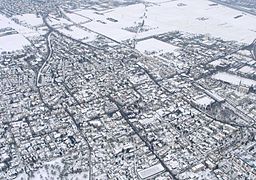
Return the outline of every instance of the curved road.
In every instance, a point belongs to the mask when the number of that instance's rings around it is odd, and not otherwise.
[[[36,82],[36,86],[38,87],[39,81],[39,79],[42,73],[42,71],[52,56],[53,52],[51,44],[51,40],[52,30],[50,29],[49,33],[47,35],[47,47],[48,55],[46,59],[43,64],[38,71],[37,76]]]
[[[256,60],[256,38],[252,44],[252,47],[251,52],[253,59]]]
[[[71,39],[79,43],[84,44],[93,48],[98,48],[83,42],[72,38],[58,31],[48,24],[47,20],[47,16],[44,16],[43,19],[44,24],[48,27],[50,31],[47,37],[47,40],[48,56],[44,63],[41,67],[38,73],[37,80],[37,85],[38,87],[38,82],[43,69],[49,61],[52,56],[53,52],[51,44],[51,36],[52,32],[56,32],[56,33],[61,35],[69,39]],[[88,137],[82,131],[79,124],[76,120],[73,115],[67,108],[68,107],[63,107],[63,108],[68,115],[70,116],[72,121],[75,126],[75,129],[78,130],[78,131],[85,142],[87,143],[89,156],[88,158],[89,170],[89,180],[92,180],[92,163],[91,159],[92,153],[92,147],[89,142]],[[73,94],[68,91],[68,92],[78,103],[79,104],[78,100],[75,98],[74,98]],[[62,85],[64,86],[66,90],[68,90],[64,83]]]

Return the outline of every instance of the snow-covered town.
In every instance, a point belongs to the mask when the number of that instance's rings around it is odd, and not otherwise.
[[[0,0],[0,180],[167,180],[256,180],[256,16],[256,1],[251,0],[31,0]]]

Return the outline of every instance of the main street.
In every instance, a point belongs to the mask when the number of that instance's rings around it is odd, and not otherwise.
[[[173,180],[177,180],[177,178],[176,176],[166,164],[162,158],[156,153],[153,147],[147,138],[147,137],[142,136],[140,132],[137,128],[130,120],[126,113],[124,111],[121,104],[116,101],[113,97],[109,96],[109,100],[115,104],[117,106],[120,113],[123,118],[131,128],[134,132],[145,144],[153,155],[158,159],[160,163],[163,167],[169,174],[170,176]]]

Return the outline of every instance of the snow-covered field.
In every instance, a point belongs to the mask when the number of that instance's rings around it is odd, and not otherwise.
[[[31,29],[20,25],[16,23],[10,19],[2,15],[0,15],[0,28],[5,28],[9,27],[14,29],[20,34],[26,37],[39,36],[40,34],[34,30]]]
[[[148,39],[138,42],[136,46],[136,49],[143,53],[147,52],[152,53],[150,52],[164,53],[168,52],[173,53],[175,53],[175,49],[176,50],[179,48],[172,45],[161,41],[154,38],[149,38],[151,39]]]
[[[10,52],[18,50],[22,50],[24,46],[30,45],[30,42],[25,38],[21,35],[19,34],[15,34],[11,35],[5,36],[0,37],[0,53],[4,51]]]
[[[78,14],[72,13],[66,13],[66,16],[72,21],[76,23],[85,23],[91,21],[91,19]]]
[[[256,36],[256,17],[221,5],[215,6],[211,6],[212,3],[206,0],[182,0],[170,1],[144,0],[151,3],[148,5],[141,3],[100,12],[96,12],[93,10],[78,10],[73,13],[67,13],[67,16],[73,21],[77,23],[84,23],[83,26],[103,35],[107,36],[117,41],[122,41],[135,38],[138,39],[143,38],[157,34],[177,30],[199,34],[209,34],[216,37],[220,37],[226,40],[235,40],[241,42],[250,43]],[[0,15],[0,28],[10,27],[17,31],[19,35],[8,36],[0,38],[1,44],[1,51],[8,50],[19,49],[23,46],[28,44],[27,40],[21,36],[28,38],[34,36],[39,36],[40,32],[18,24],[3,15]],[[72,22],[62,18],[56,19],[50,16],[49,21],[55,27],[61,29],[64,33],[77,39],[82,39],[86,41],[93,40],[96,35],[87,31],[75,27],[71,27],[71,31],[62,28],[67,25],[72,25]],[[141,51],[168,51],[172,51],[176,48],[153,39],[138,42],[137,48]],[[32,27],[43,25],[42,19],[32,14],[23,14],[25,15],[15,16],[21,23]],[[147,31],[136,31],[136,27],[142,24],[147,27]],[[135,28],[134,32],[126,30],[128,28]],[[240,14],[241,17],[237,18]]]
[[[97,36],[98,35],[92,32],[88,31],[87,31],[77,27],[73,26],[68,29],[62,29],[58,30],[62,33],[63,33],[68,36],[74,38],[72,39],[82,40],[84,42],[89,42],[95,40]]]
[[[4,51],[14,51],[23,49],[24,46],[29,45],[30,45],[30,42],[25,38],[28,38],[40,36],[39,32],[36,31],[27,27],[20,25],[8,18],[2,15],[0,15],[0,29],[8,28],[13,30],[11,31],[16,31],[17,34],[14,34],[3,36],[0,37],[0,53]],[[32,19],[30,19],[30,16],[22,17],[21,15],[20,18],[28,18],[28,21],[35,21]]]
[[[38,17],[34,14],[22,14],[24,15],[19,15],[12,17],[17,19],[21,22],[20,23],[31,26],[32,27],[40,26],[43,25],[43,21],[41,17]]]
[[[256,86],[256,81],[254,80],[249,79],[245,78],[235,75],[224,72],[220,72],[212,76],[212,78],[226,82],[227,82],[234,85],[239,85],[241,83],[242,85],[251,86]]]
[[[221,5],[215,6],[210,6],[212,3],[206,0],[178,0],[176,1],[166,1],[166,3],[163,3],[158,6],[153,6],[148,9],[146,24],[150,26],[157,26],[160,28],[154,31],[163,32],[173,30],[179,30],[194,33],[210,34],[213,36],[220,37],[227,40],[237,40],[237,41],[250,43],[256,36],[256,17],[248,14],[246,15],[241,12]],[[240,18],[235,19],[235,17],[242,14],[243,16]],[[177,6],[181,3],[187,6]]]
[[[128,31],[122,30],[124,29],[114,28],[116,27],[103,24],[96,22],[92,22],[88,23],[83,25],[83,26],[88,28],[98,33],[109,37],[119,42],[129,39],[131,39],[134,35],[134,34]]]
[[[199,34],[210,34],[216,37],[220,37],[226,40],[235,40],[241,42],[250,43],[256,36],[256,17],[221,5],[215,6],[210,6],[212,3],[206,0],[177,0],[175,1],[156,1],[148,7],[146,9],[144,4],[137,4],[124,7],[120,7],[98,14],[91,10],[78,10],[76,13],[88,18],[92,19],[92,21],[83,25],[95,31],[103,34],[120,41],[130,38],[141,38],[160,33],[177,30]],[[144,25],[152,28],[151,30],[139,33],[135,37],[135,33],[124,30],[124,28],[135,26],[142,22],[144,19]],[[107,18],[113,18],[119,22],[112,22],[107,20]],[[240,15],[243,17],[235,18]]]
[[[143,4],[135,4],[137,5],[132,5],[124,7],[120,7],[109,11],[103,12],[101,13],[103,14],[95,13],[95,12],[91,10],[87,10],[77,11],[76,13],[88,18],[92,19],[92,21],[83,25],[84,26],[92,30],[109,37],[117,41],[122,41],[133,38],[135,37],[135,33],[133,33],[123,29],[124,28],[128,27],[135,26],[142,22],[141,17],[142,17],[144,13],[145,7]],[[108,18],[112,18],[118,22],[113,22],[109,20],[108,19]]]

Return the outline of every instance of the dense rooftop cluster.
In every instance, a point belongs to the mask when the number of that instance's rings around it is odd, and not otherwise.
[[[121,41],[90,29],[86,24],[94,21],[101,23],[94,17],[103,16],[103,9],[108,9],[106,15],[113,7],[132,2],[115,3],[107,7],[107,2],[92,4],[82,1],[56,1],[47,2],[41,1],[7,1],[1,1],[2,13],[11,17],[10,23],[0,30],[0,38],[12,36],[24,36],[22,48],[0,50],[0,179],[73,179],[149,179],[256,179],[256,142],[255,138],[256,118],[256,62],[253,58],[255,45],[225,40],[205,34],[198,34],[181,31],[170,31]],[[22,21],[17,14],[36,13],[34,9],[18,8],[19,3],[25,7],[33,4],[39,7],[36,19],[41,19],[36,27]],[[156,27],[148,27],[136,22],[133,26],[121,29],[137,35],[159,29]],[[82,17],[81,23],[73,22],[72,17],[78,18],[75,8],[85,8],[84,3],[90,8],[91,17]],[[117,17],[105,18],[112,23],[118,23]],[[49,13],[57,6],[59,13]],[[10,11],[11,7],[20,11]],[[46,12],[43,17],[41,12]],[[142,17],[147,17],[145,12]]]

